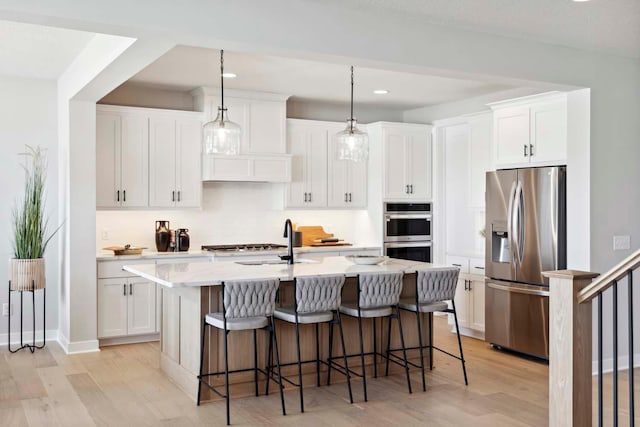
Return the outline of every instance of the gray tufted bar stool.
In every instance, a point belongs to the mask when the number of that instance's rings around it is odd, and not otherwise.
[[[365,356],[373,356],[374,372],[374,377],[377,377],[377,356],[387,359],[387,375],[388,371],[389,353],[383,354],[378,352],[376,340],[376,318],[388,319],[389,335],[390,333],[392,319],[397,319],[398,323],[402,348],[404,352],[404,361],[390,360],[404,367],[406,375],[408,390],[412,392],[406,355],[402,321],[399,314],[398,304],[403,285],[403,272],[385,272],[377,273],[359,274],[358,281],[357,301],[353,303],[343,303],[340,307],[340,312],[345,315],[353,317],[358,319],[360,353],[347,356],[350,357],[359,356],[361,360],[361,373],[351,371],[354,375],[362,377],[364,401],[368,401],[367,392],[365,362]],[[363,339],[362,319],[372,319],[373,331],[373,350],[365,353]],[[337,358],[330,358],[329,375],[333,366],[344,368],[332,360]],[[382,319],[380,322],[382,327]]]
[[[259,396],[258,385],[258,372],[267,377],[267,384],[274,379],[269,370],[265,371],[258,367],[257,356],[257,329],[266,330],[269,334],[269,354],[273,353],[270,347],[275,346],[275,355],[283,416],[286,415],[278,348],[275,336],[275,324],[273,316],[276,296],[279,286],[279,279],[267,280],[229,281],[222,283],[223,306],[221,312],[206,314],[203,320],[199,376],[199,384],[196,404],[200,406],[202,384],[225,400],[226,406],[226,424],[230,425],[229,374],[254,371],[255,395]],[[228,332],[244,330],[253,330],[254,367],[230,371],[229,367],[228,340]],[[211,373],[203,373],[203,362],[206,330],[209,326],[223,330],[224,354],[224,371]],[[225,378],[225,390],[224,395],[208,382],[208,377],[222,375],[223,373]]]
[[[300,410],[304,413],[304,403],[302,369],[302,364],[309,363],[316,363],[316,378],[317,386],[320,386],[320,365],[328,363],[320,358],[319,323],[329,323],[329,352],[331,357],[333,336],[333,325],[338,324],[345,366],[347,363],[343,330],[339,309],[341,302],[341,294],[345,279],[345,275],[326,275],[324,276],[298,277],[294,278],[294,305],[275,308],[274,317],[279,320],[295,324],[295,331],[297,354],[297,362],[289,363],[280,366],[297,365],[298,373],[298,382],[296,383],[283,376],[283,380],[299,388]],[[311,325],[315,325],[315,346],[316,354],[315,359],[305,361],[301,360],[300,335],[300,325]],[[353,402],[349,370],[345,370],[347,381],[350,401]]]
[[[399,309],[416,313],[419,341],[420,365],[409,362],[413,366],[421,369],[423,391],[426,391],[425,369],[423,349],[429,349],[430,370],[433,370],[433,350],[435,349],[443,353],[460,360],[463,371],[465,385],[468,385],[466,369],[459,329],[456,309],[454,300],[459,273],[459,269],[455,267],[442,267],[416,272],[416,281],[415,298],[400,301]],[[440,312],[453,314],[456,330],[459,349],[459,356],[439,348],[433,345],[433,333],[432,316],[433,312]],[[421,313],[428,313],[428,326],[429,344],[425,345],[422,340],[422,330]],[[447,301],[452,303],[450,309]]]

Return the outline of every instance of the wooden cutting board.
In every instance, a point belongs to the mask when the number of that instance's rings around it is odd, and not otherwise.
[[[333,234],[325,232],[322,226],[298,226],[296,231],[302,232],[302,246],[310,246],[316,243],[316,240],[321,240],[326,238],[330,238],[334,236]]]
[[[316,247],[335,246],[353,246],[351,245],[353,244],[342,241],[341,242],[337,242],[317,243],[313,243],[309,246]]]

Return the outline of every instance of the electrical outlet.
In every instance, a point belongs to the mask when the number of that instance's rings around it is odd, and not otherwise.
[[[2,315],[4,316],[8,316],[9,314],[9,304],[7,303],[3,303],[2,308]],[[13,313],[13,310],[10,311]]]
[[[101,232],[101,239],[104,240],[109,240],[109,230],[107,228],[103,228]]]
[[[613,249],[614,251],[623,250],[629,250],[630,248],[630,237],[629,235],[625,235],[615,236],[614,234],[613,239]]]

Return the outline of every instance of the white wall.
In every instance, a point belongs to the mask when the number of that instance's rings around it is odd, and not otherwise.
[[[293,98],[289,98],[287,102],[287,117],[289,118],[345,122],[349,116],[349,105],[341,103],[315,102]],[[354,116],[359,122],[364,124],[378,121],[403,122],[403,111],[398,109],[382,108],[369,105],[356,105],[354,107]]]
[[[23,160],[18,153],[24,152],[25,144],[46,148],[48,161],[48,176],[46,184],[47,199],[46,210],[49,215],[50,227],[55,228],[59,224],[56,193],[58,164],[57,159],[56,87],[55,82],[6,76],[0,76],[0,144],[3,154],[0,158],[0,179],[3,184],[0,188],[0,200],[4,201],[0,214],[0,229],[4,231],[4,238],[0,239],[0,277],[3,281],[0,287],[0,303],[6,303],[8,298],[7,294],[8,260],[13,257],[12,240],[12,209],[23,194],[24,172],[21,167]],[[58,326],[57,296],[58,292],[58,256],[57,237],[53,238],[45,254],[46,262],[47,314],[46,324],[47,330],[56,330]],[[19,293],[13,293],[12,299],[15,313],[12,319],[12,342],[19,340]],[[25,292],[25,319],[24,330],[30,332],[32,328],[31,315],[31,299],[29,294]],[[42,326],[42,292],[38,291],[36,302],[36,329],[41,332]],[[0,346],[7,342],[7,316],[0,318]],[[56,338],[50,334],[49,338]]]
[[[360,245],[380,245],[371,237],[375,234],[370,230],[369,217],[366,210],[287,210],[283,209],[284,193],[284,184],[256,183],[209,182],[204,185],[202,209],[184,210],[165,210],[109,211],[101,210],[96,213],[96,240],[98,254],[102,247],[129,243],[148,247],[150,251],[155,251],[154,233],[156,220],[169,220],[172,228],[188,228],[191,239],[191,248],[198,250],[202,244],[259,243],[286,243],[283,233],[284,222],[287,217],[300,225],[322,225],[327,232],[333,233],[338,237]],[[109,240],[101,240],[103,229],[108,230]]]

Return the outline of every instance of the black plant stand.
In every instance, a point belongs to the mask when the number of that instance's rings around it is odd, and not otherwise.
[[[8,322],[8,348],[10,353],[15,353],[25,348],[29,349],[31,353],[34,353],[36,349],[43,349],[46,344],[46,288],[43,288],[43,340],[41,345],[36,345],[36,341],[35,337],[36,333],[35,324],[35,289],[29,290],[11,290],[11,281],[9,281],[8,304],[9,311]],[[20,292],[20,301],[21,305],[20,320],[20,347],[11,350],[11,292]],[[23,344],[23,292],[32,292],[32,307],[33,323],[32,344]]]

